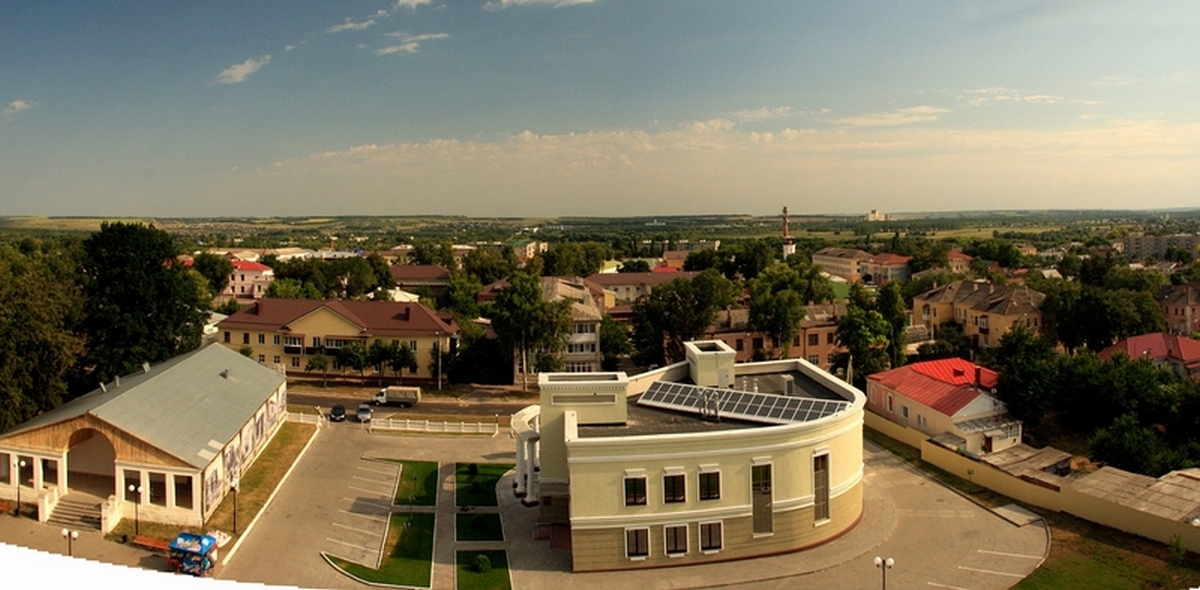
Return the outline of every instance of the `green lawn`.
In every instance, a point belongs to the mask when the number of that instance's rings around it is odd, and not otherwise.
[[[460,542],[483,541],[504,541],[502,526],[502,522],[499,514],[467,513],[457,513],[456,518],[456,541]]]
[[[480,463],[476,464],[458,463],[455,470],[456,478],[456,506],[498,506],[498,501],[495,490],[500,478],[508,471],[513,468],[514,464],[502,464]],[[471,473],[471,465],[476,465],[477,471],[473,476]]]
[[[502,550],[492,551],[459,551],[456,556],[457,568],[457,590],[511,590],[511,584],[507,564],[506,552]],[[481,554],[486,555],[490,561],[492,567],[488,572],[480,573],[476,567],[477,560],[476,556]]]
[[[438,466],[437,462],[384,459],[390,462],[402,464],[401,479],[393,502],[400,505],[435,506],[439,481],[438,474]]]
[[[379,569],[373,569],[326,554],[327,558],[337,567],[353,576],[366,582],[401,586],[430,587],[431,583],[435,518],[433,514],[425,513],[408,514],[392,513],[386,543],[384,548],[385,554]],[[411,526],[405,526],[411,520]]]

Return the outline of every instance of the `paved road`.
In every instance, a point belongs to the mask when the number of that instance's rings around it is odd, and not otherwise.
[[[526,406],[537,403],[537,399],[534,395],[521,400],[511,396],[499,396],[483,392],[459,397],[426,395],[420,403],[411,408],[403,408],[404,415],[466,415],[492,418],[499,416],[504,419]],[[344,404],[352,413],[357,404],[367,402],[378,388],[372,388],[360,390],[331,392],[308,387],[298,388],[288,388],[288,403],[293,405],[320,406],[326,410],[336,403]]]

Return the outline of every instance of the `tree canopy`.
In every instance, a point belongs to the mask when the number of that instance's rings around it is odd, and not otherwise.
[[[545,350],[549,356],[556,356],[562,349],[571,327],[570,300],[546,301],[543,295],[540,278],[524,272],[515,272],[510,279],[510,285],[498,293],[493,308],[493,328],[504,343],[519,354],[521,362],[522,388],[528,389],[527,375],[531,372],[529,353],[537,349]]]
[[[714,270],[708,269],[689,279],[680,278],[654,288],[650,295],[633,305],[633,333],[634,361],[643,366],[660,365],[684,359],[683,343],[701,337],[711,325],[718,311],[733,304],[738,293],[736,285]]]

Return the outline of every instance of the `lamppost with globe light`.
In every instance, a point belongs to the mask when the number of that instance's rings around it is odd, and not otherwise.
[[[143,488],[141,485],[129,484],[127,488],[130,493],[136,494],[137,499],[135,503],[135,535],[139,535],[140,525],[140,519],[139,510],[142,497]]]
[[[876,567],[880,568],[882,579],[882,589],[886,590],[887,586],[887,570],[892,568],[895,562],[893,558],[884,558],[877,556],[874,559],[874,563]]]
[[[27,466],[26,460],[18,460],[18,468],[16,485],[17,497],[16,508],[14,514],[14,516],[20,517],[21,495],[21,480],[23,468]]]
[[[68,555],[73,557],[73,542],[79,538],[79,531],[75,530],[75,531],[68,530],[67,528],[63,528],[61,531],[62,536],[68,541]]]

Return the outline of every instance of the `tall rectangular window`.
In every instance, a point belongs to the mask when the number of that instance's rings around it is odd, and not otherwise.
[[[814,521],[819,522],[830,519],[829,504],[829,454],[813,456],[814,505]]]
[[[708,553],[720,551],[723,547],[723,527],[720,521],[716,522],[700,523],[699,528],[700,537],[699,541],[700,551]]]
[[[720,499],[720,472],[715,471],[711,472],[703,472],[699,474],[699,500],[715,500]]]
[[[629,559],[643,559],[649,556],[649,528],[626,529],[626,554]]]
[[[625,506],[646,505],[647,501],[647,481],[645,477],[628,477],[624,479],[625,497]]]
[[[687,553],[688,543],[688,527],[685,525],[669,525],[664,527],[664,531],[665,553],[669,556],[679,556]]]
[[[808,346],[817,346],[819,343],[819,334],[815,333],[810,333],[808,336]]]
[[[757,535],[773,533],[772,484],[772,467],[769,463],[760,465],[752,465],[751,469],[752,505],[752,532]]]
[[[249,344],[250,342],[250,334],[248,333],[243,333],[243,344]]]
[[[680,503],[686,501],[686,480],[682,473],[677,475],[663,475],[664,503]]]
[[[257,335],[257,340],[258,344],[262,345],[265,344],[265,334],[261,333]]]

